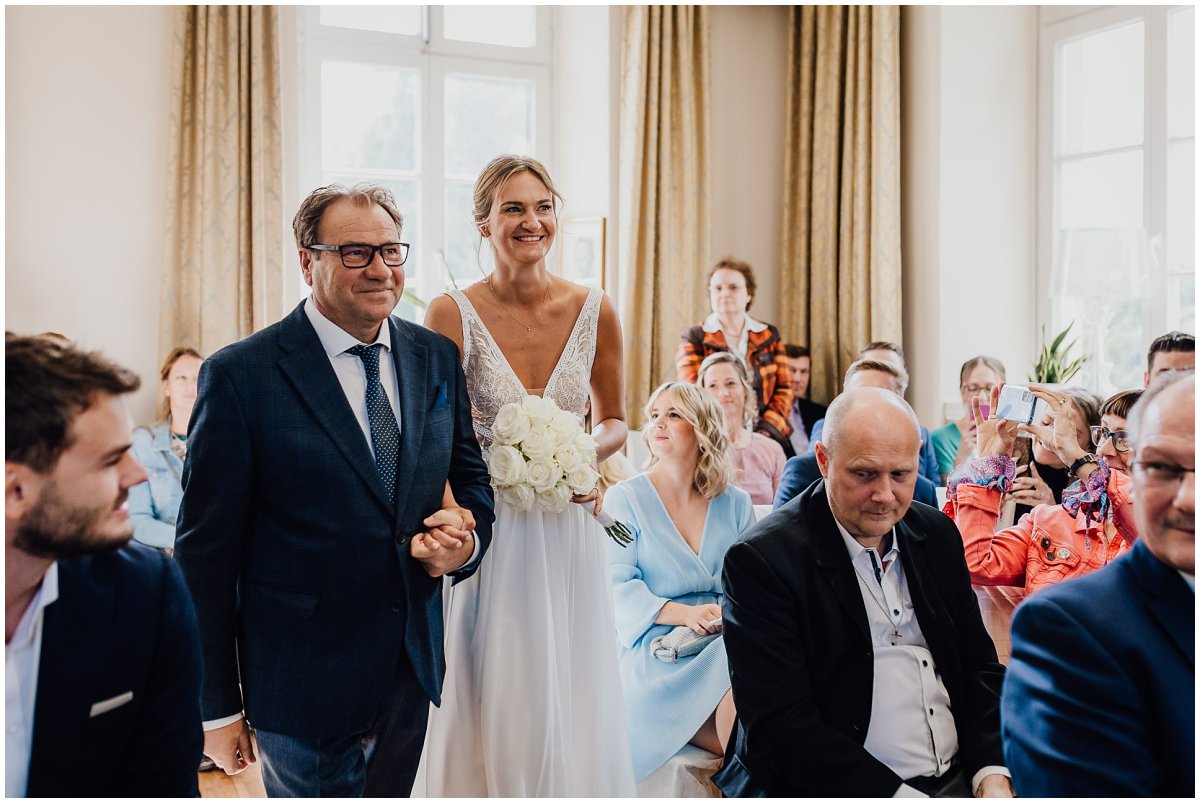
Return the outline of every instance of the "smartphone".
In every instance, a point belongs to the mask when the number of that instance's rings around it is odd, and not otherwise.
[[[980,407],[983,419],[986,420],[990,417],[990,405],[987,403],[981,403]],[[968,412],[971,420],[974,421],[975,419],[974,409],[972,405],[968,405]]]
[[[1023,386],[1005,384],[1001,390],[994,417],[1012,421],[1023,424],[1033,423],[1037,399],[1027,387]]]

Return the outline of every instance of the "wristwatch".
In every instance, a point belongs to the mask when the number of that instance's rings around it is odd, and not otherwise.
[[[1091,453],[1086,453],[1073,462],[1069,468],[1070,475],[1075,476],[1080,468],[1089,463],[1093,464],[1097,464],[1097,457]]]

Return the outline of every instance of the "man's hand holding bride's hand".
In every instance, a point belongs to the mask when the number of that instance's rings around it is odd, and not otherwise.
[[[457,570],[467,563],[474,551],[473,531],[475,527],[475,519],[469,510],[459,507],[442,508],[424,520],[423,524],[430,529],[425,532],[414,535],[410,542],[410,555],[422,563],[427,573],[432,577],[438,577]]]

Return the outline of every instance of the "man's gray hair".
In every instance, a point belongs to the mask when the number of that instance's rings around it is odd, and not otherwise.
[[[1126,423],[1126,428],[1129,439],[1135,452],[1139,444],[1139,436],[1144,422],[1145,412],[1157,399],[1163,392],[1179,383],[1190,383],[1194,394],[1195,376],[1194,370],[1168,372],[1161,374],[1153,380],[1150,386],[1141,396],[1130,411]]]
[[[918,441],[920,440],[920,424],[910,405],[898,394],[878,388],[858,389],[840,394],[832,401],[825,415],[821,438],[825,445],[826,451],[832,454],[836,447],[836,441],[844,425],[844,419],[855,408],[871,401],[879,401],[903,411],[911,422]]]
[[[403,228],[403,219],[392,193],[387,187],[375,183],[362,182],[349,187],[339,184],[333,184],[316,189],[303,201],[293,220],[293,231],[297,248],[306,248],[319,243],[319,227],[323,215],[329,206],[341,199],[348,199],[360,207],[368,207],[372,204],[380,206],[394,220],[398,238]]]
[[[843,378],[843,389],[853,374],[868,371],[875,371],[888,374],[896,380],[897,391],[900,396],[904,396],[909,382],[907,371],[887,362],[869,359],[858,359],[849,366]]]

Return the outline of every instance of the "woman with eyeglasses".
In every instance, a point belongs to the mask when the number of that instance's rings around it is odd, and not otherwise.
[[[1070,394],[1036,385],[1029,386],[1034,395],[1048,404],[1052,422],[1049,431],[987,416],[978,397],[970,400],[977,425],[979,455],[950,474],[945,512],[954,519],[964,540],[964,554],[973,584],[987,586],[1023,586],[1027,594],[1063,580],[1098,570],[1125,552],[1137,538],[1127,465],[1128,444],[1124,432],[1124,419],[1140,391],[1117,394],[1102,405],[1107,412],[1100,427],[1092,427],[1090,433],[1101,455],[1086,452],[1078,441],[1078,414]],[[1062,504],[1039,504],[1021,518],[1014,527],[994,531],[1004,494],[1012,489],[1017,470],[1012,455],[1018,432],[1037,432],[1077,481],[1064,490]],[[989,405],[996,410],[1000,385],[993,389]]]
[[[1006,380],[1005,367],[1000,361],[992,357],[980,355],[967,360],[960,369],[960,391],[964,412],[962,417],[952,421],[930,433],[943,485],[950,472],[973,456],[977,440],[977,433],[970,400],[978,395],[983,404],[987,404],[993,387]]]

